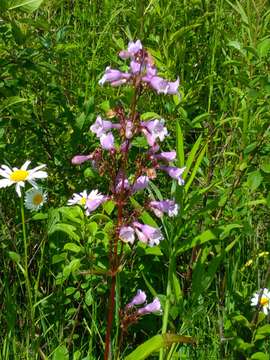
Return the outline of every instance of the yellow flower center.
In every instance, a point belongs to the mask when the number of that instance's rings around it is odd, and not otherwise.
[[[80,199],[80,203],[81,205],[85,205],[86,203],[86,198],[84,197]]]
[[[25,170],[17,170],[13,171],[10,175],[10,180],[14,181],[15,182],[25,181],[27,178],[29,174],[29,172]]]
[[[39,205],[43,202],[43,198],[42,194],[38,193],[34,195],[33,198],[33,204],[37,206],[38,205]]]
[[[266,297],[262,297],[260,301],[260,305],[263,306],[265,306],[269,304],[269,298]]]

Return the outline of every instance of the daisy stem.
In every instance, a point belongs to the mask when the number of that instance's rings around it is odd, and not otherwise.
[[[24,207],[23,198],[22,196],[21,199],[21,211],[22,229],[23,233],[24,251],[24,273],[26,288],[27,295],[28,301],[27,300],[28,313],[28,317],[30,333],[30,337],[33,333],[33,329],[32,302],[31,289],[29,276],[28,269],[28,244],[26,232]]]

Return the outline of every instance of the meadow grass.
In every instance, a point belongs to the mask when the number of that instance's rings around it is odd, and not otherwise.
[[[0,322],[2,331],[0,339],[0,359],[75,359],[94,360],[103,358],[108,291],[107,278],[90,270],[106,271],[108,262],[104,246],[111,223],[109,210],[101,215],[107,217],[107,223],[94,215],[88,224],[77,210],[70,214],[63,207],[74,192],[99,187],[102,192],[106,183],[87,166],[71,167],[70,160],[74,154],[92,152],[98,143],[88,130],[98,114],[120,104],[128,104],[131,95],[129,89],[101,87],[97,84],[106,66],[118,67],[123,65],[116,54],[132,39],[140,39],[153,56],[163,76],[170,79],[180,78],[182,102],[173,97],[146,95],[137,105],[141,112],[156,112],[165,118],[170,135],[165,144],[173,150],[177,146],[178,166],[187,166],[185,187],[181,188],[162,179],[159,184],[163,194],[174,194],[181,207],[180,215],[174,220],[165,219],[162,224],[168,241],[152,252],[141,249],[127,251],[125,266],[117,278],[116,303],[117,310],[127,303],[138,288],[146,289],[153,297],[158,294],[163,306],[163,316],[150,315],[131,328],[125,338],[120,353],[121,360],[139,345],[156,334],[174,333],[192,336],[197,345],[174,344],[151,355],[149,359],[269,359],[269,316],[263,319],[250,305],[251,294],[263,287],[270,287],[269,270],[269,182],[270,178],[269,135],[269,56],[270,46],[269,29],[270,13],[269,2],[265,0],[252,1],[196,0],[190,1],[154,0],[118,1],[47,1],[31,15],[16,11],[4,11],[0,24],[0,163],[18,167],[28,158],[35,163],[45,163],[50,176],[46,185],[49,201],[39,216],[26,212],[27,256],[19,202],[12,188],[0,189],[0,207],[1,231]],[[64,249],[66,243],[76,243],[76,234],[84,253]],[[117,327],[120,321],[116,310],[113,346],[117,343]],[[27,258],[28,276],[24,275],[19,266]],[[158,198],[161,192],[153,185],[149,191]],[[32,301],[28,302],[26,293],[28,286]],[[262,326],[268,326],[261,331],[261,339],[256,332]],[[71,225],[75,228],[71,231],[62,225]]]

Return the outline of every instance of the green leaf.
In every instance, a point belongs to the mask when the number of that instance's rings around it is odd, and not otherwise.
[[[144,121],[147,120],[154,119],[158,119],[162,117],[158,114],[154,112],[147,112],[142,114],[141,114],[140,118],[142,118],[140,119]]]
[[[195,177],[200,165],[202,161],[207,148],[207,144],[206,144],[201,151],[197,159],[191,174],[188,180],[188,181],[185,186],[185,192],[188,192],[189,188],[191,185]],[[186,168],[184,175],[188,174],[187,173],[187,170]]]
[[[169,346],[174,343],[178,343],[193,344],[194,340],[189,336],[183,336],[175,334],[165,334],[161,335],[157,335],[148,340],[141,345],[136,348],[133,352],[123,359],[126,360],[141,360],[145,359],[152,354],[152,353],[157,352],[162,348],[168,347]]]
[[[69,358],[68,350],[67,349],[64,345],[61,345],[54,351],[53,356],[53,360],[68,360]]]
[[[252,353],[251,359],[254,360],[269,360],[269,355],[262,352],[257,352],[253,354]]]
[[[180,41],[178,40],[185,35],[188,32],[202,25],[200,24],[202,23],[196,23],[191,25],[185,26],[181,28],[171,35],[169,41],[169,46],[176,41]]]
[[[232,320],[236,322],[241,324],[241,325],[245,327],[250,328],[251,326],[250,322],[247,319],[247,318],[240,314],[241,315],[237,315],[232,318]]]
[[[11,251],[9,251],[8,254],[11,259],[17,263],[21,262],[20,261],[20,255],[18,253]]]
[[[4,111],[3,110],[8,108],[19,103],[26,102],[27,100],[27,99],[19,97],[20,96],[11,96],[13,97],[9,97],[1,102],[0,111]]]
[[[61,223],[57,223],[59,224],[55,224],[50,228],[49,235],[51,235],[57,231],[66,233],[69,237],[77,241],[81,240],[80,239],[80,237],[75,233],[76,229],[73,225]]]
[[[255,337],[255,341],[263,339],[268,336],[270,336],[270,324],[265,324],[267,325],[262,326],[257,329]]]
[[[112,200],[108,200],[110,201],[106,201],[103,205],[103,207],[106,213],[109,215],[112,213],[115,207],[115,202]]]
[[[179,167],[183,167],[185,163],[184,150],[184,141],[182,132],[181,127],[179,123],[180,122],[177,122],[176,127],[177,143],[176,147],[178,162]]]
[[[185,165],[186,167],[185,171],[183,175],[183,179],[185,179],[193,162],[195,158],[195,156],[199,148],[202,138],[202,136],[199,136],[199,137],[196,141],[191,150]]]
[[[76,253],[80,252],[82,249],[81,247],[73,243],[67,243],[66,245],[65,243],[64,250],[69,250]]]
[[[268,38],[270,37],[266,38],[259,43],[257,47],[257,50],[260,57],[264,57],[267,56],[270,49],[270,38]]]
[[[92,290],[91,288],[86,292],[85,297],[85,302],[87,306],[90,306],[93,302],[94,300],[92,294]]]
[[[205,243],[209,241],[217,239],[217,235],[214,232],[214,230],[206,230],[201,234],[197,236],[192,240],[190,241],[189,239],[179,244],[178,248],[177,255],[182,253],[194,247]]]
[[[42,4],[43,0],[10,0],[8,3],[8,10],[18,9],[22,10],[26,12],[30,12],[30,13],[38,9],[41,4]]]
[[[255,171],[249,174],[247,180],[247,184],[251,191],[255,191],[260,185],[263,179],[263,178],[259,170],[257,171]]]

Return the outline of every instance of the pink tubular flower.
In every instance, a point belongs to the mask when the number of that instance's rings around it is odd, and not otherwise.
[[[148,186],[149,182],[149,177],[147,176],[141,175],[143,176],[139,176],[136,180],[132,188],[132,193],[134,193],[140,190],[141,190],[145,189]]]
[[[135,240],[135,232],[133,228],[129,226],[123,226],[120,228],[119,237],[123,242],[124,242],[133,244]]]
[[[170,94],[178,94],[179,83],[179,79],[178,79],[174,82],[170,82],[166,80],[161,77],[157,76],[153,76],[150,80],[149,78],[149,84],[153,89],[157,91],[158,95],[159,93]]]
[[[137,293],[134,297],[128,305],[127,303],[127,308],[129,308],[135,305],[140,305],[145,303],[147,297],[146,296],[145,292],[139,289],[137,292]]]
[[[130,41],[128,45],[128,50],[124,50],[119,53],[119,57],[123,59],[133,58],[135,54],[139,52],[142,48],[142,45],[140,40],[135,41],[137,42]]]
[[[74,165],[79,165],[87,161],[92,159],[91,155],[77,155],[72,158],[71,163]]]
[[[179,208],[178,204],[174,203],[176,202],[172,200],[165,200],[161,201],[151,201],[149,204],[150,208],[152,209],[156,216],[161,218],[162,217],[164,213],[166,213],[171,217],[176,216],[178,213]]]
[[[98,190],[92,190],[90,194],[88,196],[86,200],[85,206],[86,210],[86,215],[90,215],[90,213],[98,208],[101,204],[107,200],[108,200],[108,197],[99,193],[98,194]]]
[[[153,157],[158,160],[163,160],[169,162],[175,160],[176,156],[176,151],[171,151],[169,152],[162,152],[159,154],[154,154]]]
[[[140,315],[144,315],[157,312],[161,312],[161,306],[160,302],[158,298],[155,298],[152,303],[147,304],[145,307],[138,309],[138,314]]]
[[[150,246],[159,245],[160,241],[164,239],[162,234],[160,230],[151,226],[143,224],[140,223],[135,221],[133,224],[134,227],[137,235],[140,241],[146,243]]]
[[[124,73],[116,69],[112,69],[109,67],[107,67],[104,74],[100,80],[99,81],[99,85],[104,85],[104,83],[108,82],[112,84],[117,82],[121,80],[125,80],[125,82],[129,79],[131,75],[128,73]]]
[[[164,119],[157,120],[159,119],[157,119],[146,122],[141,122],[142,130],[143,133],[146,137],[147,141],[150,146],[153,146],[154,144],[158,138],[162,141],[164,140],[165,136],[169,135],[167,129],[164,125],[165,121]]]
[[[107,134],[102,134],[100,138],[100,143],[102,148],[106,150],[113,150],[114,148],[114,137],[112,133],[110,132]]]
[[[159,169],[163,170],[168,173],[169,176],[177,180],[179,185],[184,185],[184,178],[183,180],[182,175],[185,169],[185,167],[181,168],[168,166],[161,165],[160,164]]]
[[[99,115],[96,119],[95,123],[90,126],[90,128],[91,132],[95,133],[97,137],[101,137],[101,135],[106,134],[113,126],[112,122],[111,121],[103,120]]]
[[[131,73],[136,74],[140,72],[141,70],[141,64],[138,62],[134,60],[132,60],[130,64],[130,67]]]

